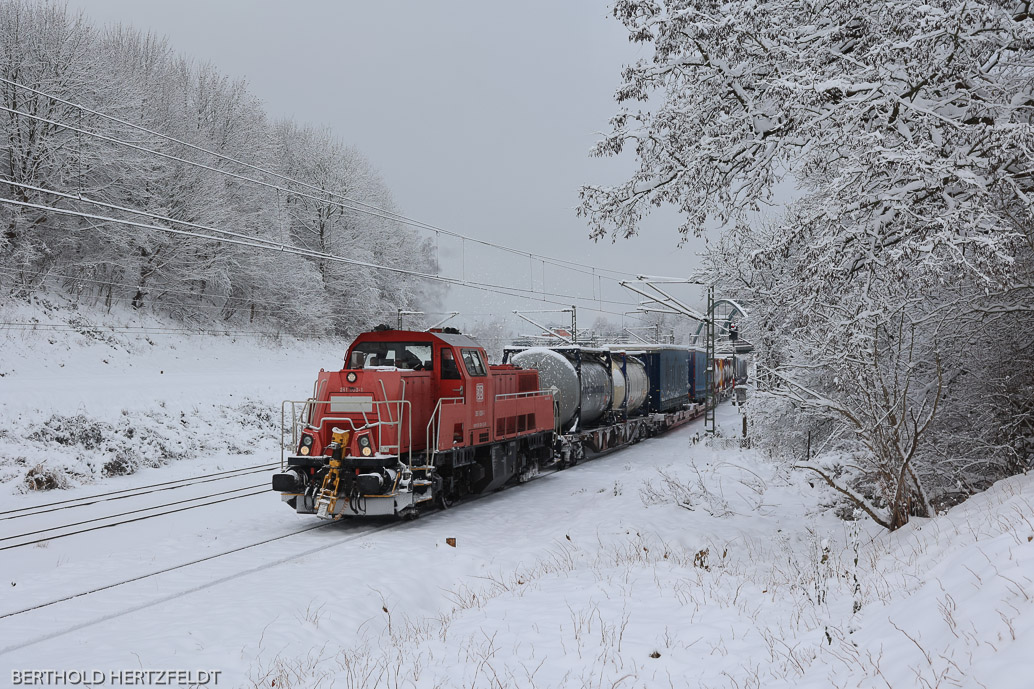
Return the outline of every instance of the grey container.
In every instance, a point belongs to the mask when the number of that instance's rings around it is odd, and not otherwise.
[[[625,376],[622,370],[622,362],[617,358],[612,358],[611,364],[612,395],[610,409],[616,411],[621,410],[626,400],[627,394]]]
[[[645,366],[640,360],[627,356],[625,368],[626,410],[629,414],[636,412],[645,402],[649,393],[649,381]]]
[[[610,404],[612,396],[610,377],[605,367],[594,361],[582,361],[578,369],[573,361],[559,352],[547,348],[535,347],[514,354],[510,359],[512,364],[539,371],[540,388],[555,390],[558,404],[559,424],[564,428],[572,421],[580,405],[579,425],[589,424],[599,418]]]

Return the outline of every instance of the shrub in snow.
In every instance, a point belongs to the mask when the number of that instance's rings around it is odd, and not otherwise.
[[[69,487],[69,482],[64,473],[57,469],[39,464],[30,469],[26,474],[24,480],[25,486],[31,491],[42,491]]]
[[[28,427],[5,428],[5,437],[0,437],[0,480],[20,479],[31,491],[66,487],[71,481],[88,482],[97,478],[132,474],[144,467],[160,467],[170,462],[206,454],[250,454],[259,449],[272,455],[277,433],[271,432],[279,422],[279,413],[272,407],[248,400],[234,405],[211,405],[171,414],[163,407],[133,412],[125,410],[115,423],[95,419],[85,414],[66,415],[54,414],[41,423],[28,422]],[[33,466],[26,474],[25,464]]]
[[[114,476],[128,475],[136,472],[140,465],[140,459],[128,448],[123,447],[117,449],[114,456],[103,464],[101,470],[102,474],[107,477]]]

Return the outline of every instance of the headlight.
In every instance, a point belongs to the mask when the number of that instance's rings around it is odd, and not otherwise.
[[[369,436],[364,434],[364,435],[359,436],[358,440],[358,444],[363,448],[369,448],[370,442]]]
[[[368,457],[372,455],[373,454],[372,450],[369,446],[368,443],[367,445],[362,447],[361,452],[362,456]]]
[[[310,447],[308,446],[302,446],[300,450],[300,454],[304,456],[305,456],[309,455],[310,451]]]
[[[354,372],[349,372],[346,376],[346,378],[347,382],[351,383],[355,383],[357,379],[357,374]]]

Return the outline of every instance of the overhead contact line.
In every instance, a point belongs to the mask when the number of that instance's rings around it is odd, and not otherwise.
[[[291,193],[313,200],[336,205],[340,208],[370,215],[514,254],[545,262],[558,267],[617,282],[617,278],[599,274],[605,273],[628,278],[629,273],[594,266],[570,260],[529,252],[450,230],[365,202],[347,196],[232,157],[84,106],[5,78],[0,77],[0,81],[78,110],[165,140],[306,189],[318,192],[320,197],[300,192],[265,181],[144,147],[130,142],[36,115],[3,107],[0,110],[31,118],[119,145],[255,184],[280,192]],[[333,203],[333,198],[342,199]],[[588,272],[575,268],[586,268]]]

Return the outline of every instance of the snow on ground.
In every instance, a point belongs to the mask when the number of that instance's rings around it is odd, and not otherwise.
[[[0,321],[10,323],[40,322],[39,330],[22,327],[0,328],[0,496],[25,491],[30,482],[73,488],[108,478],[189,459],[204,466],[220,455],[267,455],[275,450],[282,400],[308,397],[318,368],[339,368],[348,342],[339,340],[302,340],[245,335],[180,334],[166,329],[183,329],[183,325],[123,312],[113,315],[76,311],[58,302],[48,302],[49,306],[9,304],[0,309]],[[256,464],[251,457],[232,460],[228,466]],[[117,484],[119,488],[141,482],[128,479]],[[47,329],[53,323],[62,329]]]
[[[1034,476],[1014,476],[935,519],[918,521],[895,533],[833,517],[831,493],[757,452],[728,441],[692,444],[698,422],[600,459],[406,523],[347,522],[289,536],[317,520],[295,515],[270,493],[0,553],[0,685],[12,669],[221,669],[220,687],[542,687],[1029,687],[1033,669]],[[20,494],[15,480],[0,486],[0,510],[276,459],[271,433],[238,398],[269,407],[284,397],[306,394],[318,367],[336,365],[341,352],[255,342],[181,337],[120,354],[95,344],[46,347],[31,341],[13,347],[24,355],[12,366],[5,352],[1,419],[5,428],[20,428],[18,418],[81,413],[109,422],[149,411],[163,428],[175,428],[180,411],[189,421],[174,439],[193,438],[191,425],[217,424],[212,437],[227,436],[234,442],[196,441],[206,452],[131,476],[104,478],[72,490]],[[281,536],[280,540],[14,616],[4,614]],[[739,429],[738,409],[727,404],[718,411],[723,427]],[[7,434],[5,452],[35,445]],[[247,439],[254,454],[236,454]],[[77,377],[63,384],[70,366]]]

